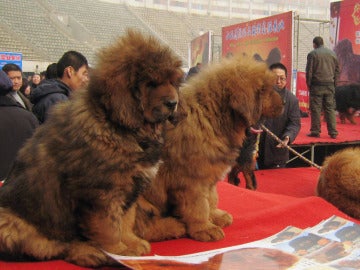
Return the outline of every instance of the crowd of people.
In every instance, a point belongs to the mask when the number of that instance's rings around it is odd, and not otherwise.
[[[32,134],[37,127],[46,121],[52,106],[58,103],[69,99],[73,91],[86,87],[89,79],[89,67],[86,57],[77,51],[69,51],[64,53],[57,63],[51,63],[41,75],[36,73],[29,79],[24,79],[21,68],[15,64],[7,64],[3,66],[0,76],[0,124],[3,128],[0,137],[0,147],[3,153],[0,157],[0,180],[5,180],[17,153],[23,144]],[[309,137],[320,137],[320,116],[323,110],[327,124],[328,133],[331,138],[336,138],[338,134],[336,129],[335,108],[335,88],[339,74],[339,65],[335,53],[324,47],[322,37],[314,37],[313,42],[314,50],[308,53],[306,69],[306,79],[309,91],[310,101],[311,125]],[[287,146],[293,142],[297,136],[301,128],[299,101],[286,87],[288,74],[287,69],[281,62],[272,64],[269,68],[276,74],[275,90],[280,94],[284,102],[284,111],[279,117],[272,119],[266,119],[263,124],[277,136],[282,142],[281,144],[264,131],[259,141],[259,148],[258,168],[262,169],[277,168],[285,168],[289,158],[289,151]],[[197,64],[189,70],[187,80],[201,71],[201,63]]]
[[[89,79],[89,66],[86,57],[80,53],[75,51],[68,51],[60,58],[58,62],[49,65],[45,73],[45,78],[41,79],[40,74],[33,74],[31,82],[23,77],[23,73],[20,67],[14,63],[5,64],[2,68],[0,75],[0,125],[2,128],[0,135],[0,148],[2,152],[0,156],[0,180],[5,180],[10,170],[18,152],[25,142],[33,133],[38,126],[45,122],[52,106],[58,103],[69,99],[73,91],[86,87]]]

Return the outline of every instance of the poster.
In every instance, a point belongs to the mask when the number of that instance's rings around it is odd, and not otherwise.
[[[204,66],[208,64],[211,60],[211,32],[208,32],[192,40],[190,44],[190,60],[189,62],[191,67],[195,66],[197,63],[201,63]]]
[[[296,83],[296,97],[298,98],[299,102],[299,106],[301,111],[305,112],[309,112],[309,93],[308,88],[306,82],[306,73],[304,72],[297,72],[296,78],[297,76]]]
[[[10,63],[18,65],[21,69],[22,67],[22,53],[10,52],[0,52],[0,68],[1,68],[6,64]]]
[[[292,11],[280,14],[246,22],[234,25],[228,26],[222,28],[222,57],[230,57],[233,55],[242,54],[249,55],[260,61],[263,61],[270,65],[276,62],[280,62],[284,64],[288,71],[288,80],[287,84],[289,89],[291,89],[292,58],[293,46],[292,40],[293,32],[293,15]]]

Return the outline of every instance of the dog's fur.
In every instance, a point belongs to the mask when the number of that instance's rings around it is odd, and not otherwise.
[[[339,61],[340,70],[341,70],[339,81],[340,83],[344,83],[348,84],[360,82],[360,72],[359,68],[360,64],[360,55],[355,54],[353,50],[353,45],[349,39],[340,40],[334,49],[334,51],[336,54]]]
[[[240,150],[240,154],[236,160],[236,165],[232,167],[232,168],[228,175],[228,182],[234,185],[239,186],[240,182],[239,174],[241,171],[245,179],[246,184],[246,188],[252,190],[257,190],[257,182],[256,177],[254,172],[256,168],[256,159],[258,152],[258,137],[260,134],[248,132],[246,137]]]
[[[344,124],[346,118],[351,124],[356,124],[355,115],[356,111],[360,109],[360,83],[354,84],[344,85],[336,87],[335,92],[336,105],[336,109],[339,113],[340,121]]]
[[[202,241],[210,241],[223,239],[224,235],[222,227],[232,224],[232,216],[226,212],[217,208],[218,197],[216,187],[218,181],[224,179],[237,158],[244,139],[246,129],[257,123],[262,116],[274,117],[280,114],[283,108],[282,100],[273,88],[275,81],[275,75],[267,68],[266,64],[257,62],[253,59],[237,57],[210,66],[191,79],[180,91],[180,101],[184,101],[184,108],[188,117],[167,132],[163,161],[156,178],[149,189],[144,193],[145,202],[149,202],[147,206],[140,205],[140,209],[156,209],[152,212],[140,211],[136,221],[138,234],[149,240],[161,240],[165,238],[159,232],[164,231],[165,224],[153,227],[149,225],[155,214],[177,217],[186,227],[186,232],[189,237]],[[177,237],[181,235],[183,229],[180,225],[180,230],[173,236]]]
[[[181,60],[166,46],[162,45],[154,38],[129,30],[127,34],[120,38],[112,45],[99,52],[98,63],[92,74],[88,88],[74,95],[71,100],[55,106],[52,114],[45,124],[40,127],[20,152],[16,164],[4,186],[0,188],[0,254],[15,259],[32,257],[38,260],[61,259],[83,266],[97,266],[106,262],[107,258],[101,250],[124,255],[140,255],[150,252],[150,243],[135,236],[132,230],[135,214],[134,203],[155,176],[159,166],[164,137],[165,126],[168,119],[176,120],[176,108],[178,100],[178,89],[183,76]]]
[[[355,218],[360,219],[360,147],[354,148],[346,148],[335,153],[331,156],[327,157],[324,162],[321,171],[317,187],[317,194],[334,205],[346,214]]]

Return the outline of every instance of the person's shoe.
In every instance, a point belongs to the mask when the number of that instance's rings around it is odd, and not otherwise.
[[[308,137],[314,137],[319,138],[320,136],[320,134],[312,133],[307,134]]]
[[[331,134],[330,136],[332,139],[336,139],[337,137],[337,135],[335,134]]]

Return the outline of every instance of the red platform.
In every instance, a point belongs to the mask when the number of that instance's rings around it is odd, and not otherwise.
[[[297,137],[293,143],[293,145],[299,145],[322,144],[333,144],[355,142],[360,143],[360,117],[356,117],[358,124],[354,125],[347,122],[345,124],[341,124],[339,119],[337,117],[337,129],[339,134],[336,139],[331,139],[327,132],[326,122],[321,122],[321,131],[320,138],[309,137],[305,135],[310,133],[310,117],[305,118],[301,118],[301,129]]]
[[[233,224],[224,230],[226,235],[222,241],[204,243],[188,239],[181,239],[152,243],[152,254],[165,255],[181,255],[225,247],[246,243],[267,237],[291,225],[303,228],[313,226],[322,220],[334,215],[351,219],[332,205],[319,197],[314,196],[319,173],[318,169],[309,167],[305,168],[297,168],[255,171],[258,181],[258,191],[251,191],[243,188],[244,180],[241,181],[241,187],[236,187],[223,181],[218,184],[219,197],[219,207],[233,214],[234,220]],[[29,263],[0,262],[0,269],[19,270],[25,270],[34,269],[39,270],[50,269],[58,270],[75,270],[86,269],[61,261]],[[117,268],[101,268],[104,269],[119,269]]]

